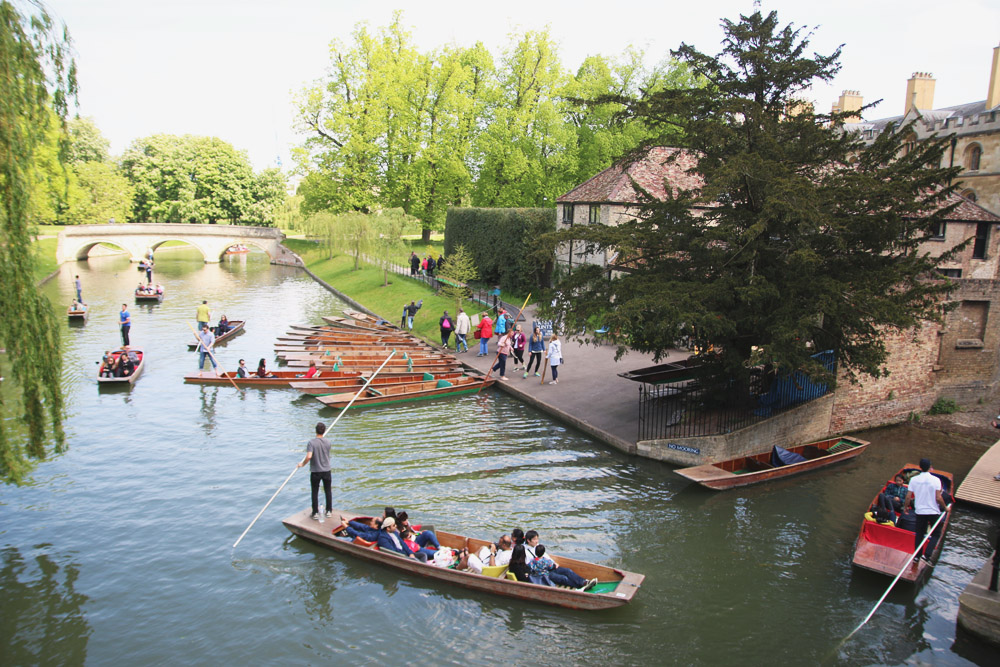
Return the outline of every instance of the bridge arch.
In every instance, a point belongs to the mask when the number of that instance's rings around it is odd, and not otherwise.
[[[111,245],[126,253],[130,253],[130,250],[122,244],[117,243],[112,240],[97,240],[83,243],[83,244],[68,252],[75,260],[80,261],[88,259],[93,248],[102,245]]]
[[[264,244],[253,241],[240,243],[244,246],[256,248],[264,252],[269,258],[273,262],[275,258],[271,253],[268,247]],[[231,246],[226,246],[222,251],[222,253],[219,258],[220,262],[226,256],[226,253]]]

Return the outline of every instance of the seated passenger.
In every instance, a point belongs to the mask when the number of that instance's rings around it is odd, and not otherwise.
[[[298,376],[296,377],[312,378],[317,375],[318,370],[316,366],[315,361],[311,361],[307,371],[303,374],[296,375]]]
[[[528,568],[526,560],[526,552],[523,544],[516,544],[513,548],[508,570],[514,574],[518,581],[526,583],[530,583]]]
[[[912,532],[916,532],[916,514],[913,508],[911,507],[899,516],[896,521],[896,527]]]
[[[104,355],[103,355],[99,373],[101,377],[112,377],[114,373],[115,358],[111,356],[110,351],[105,351]]]
[[[272,373],[268,372],[266,368],[266,362],[264,358],[260,358],[258,368],[255,375],[259,378],[272,378],[276,376]]]
[[[416,559],[426,563],[427,557],[423,552],[415,554],[406,547],[399,535],[395,520],[391,517],[387,517],[383,521],[377,537],[377,543],[380,550],[392,552],[402,556]]]
[[[248,368],[246,367],[246,363],[244,359],[240,359],[238,368],[236,372],[236,378],[246,378],[250,375]]]
[[[502,535],[497,543],[490,544],[481,548],[475,553],[469,555],[468,562],[468,570],[481,574],[484,567],[509,566],[511,562],[514,547],[512,539],[507,535]]]
[[[135,367],[134,363],[125,350],[119,356],[118,368],[120,377],[129,377],[133,372]]]
[[[349,521],[341,516],[341,524],[346,534],[352,538],[359,538],[371,542],[377,542],[379,530],[375,527],[356,521]]]
[[[156,295],[162,295],[164,291],[162,285],[158,284],[157,285],[155,291]]]
[[[218,337],[223,335],[229,331],[229,324],[226,315],[222,315],[218,324],[215,331],[215,335]]]
[[[898,474],[894,476],[894,481],[886,485],[885,492],[891,499],[894,510],[898,512],[902,511],[902,507],[905,500],[908,489],[901,474]]]
[[[597,580],[593,579],[589,582],[568,568],[559,566],[555,561],[549,558],[555,567],[546,573],[549,579],[556,585],[564,585],[581,590],[585,590],[596,584]],[[536,531],[532,530],[525,533],[525,546],[528,556],[529,567],[534,560],[541,556],[544,552],[538,553],[539,548],[543,546],[539,544],[540,538]]]
[[[429,530],[424,530],[418,534],[415,529],[408,520],[408,514],[404,511],[399,513],[395,516],[397,524],[401,530],[405,528],[414,532],[415,538],[415,542],[422,548],[426,548],[428,544],[433,545],[434,549],[439,549],[441,546],[435,534]]]
[[[404,545],[414,554],[419,558],[422,554],[427,561],[434,560],[436,549],[430,549],[422,547],[415,541],[416,535],[412,529],[404,528],[400,532]]]

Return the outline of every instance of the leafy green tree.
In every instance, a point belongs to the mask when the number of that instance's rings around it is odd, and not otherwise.
[[[555,243],[577,238],[586,252],[611,249],[624,271],[610,281],[605,267],[583,265],[558,284],[564,298],[558,309],[572,330],[588,321],[602,321],[617,342],[660,357],[685,335],[701,348],[715,348],[709,359],[725,377],[745,378],[759,359],[785,371],[798,370],[832,381],[811,357],[818,351],[833,349],[841,369],[851,376],[885,374],[885,335],[940,318],[940,298],[948,289],[946,282],[931,279],[938,260],[920,252],[919,245],[951,209],[944,204],[954,170],[939,168],[944,145],[931,141],[903,152],[901,138],[908,131],[888,132],[868,148],[853,134],[840,131],[844,116],[814,116],[811,111],[789,114],[800,94],[816,81],[829,81],[838,70],[839,48],[829,55],[808,54],[809,36],[791,26],[780,27],[776,13],[757,13],[724,23],[723,52],[712,58],[685,44],[672,53],[710,85],[607,100],[625,105],[628,114],[657,130],[682,130],[670,136],[695,155],[703,185],[698,192],[675,191],[664,201],[650,201],[636,220],[615,226],[577,226],[549,237]]]
[[[70,163],[97,162],[108,162],[110,157],[110,141],[105,138],[91,117],[77,117],[67,123],[70,137],[69,149],[67,158]]]
[[[371,240],[369,253],[375,265],[383,269],[383,286],[388,286],[388,275],[390,267],[406,247],[402,237],[406,229],[413,224],[414,218],[408,215],[401,209],[392,209],[370,216],[371,229]]]
[[[457,245],[447,259],[445,265],[438,273],[444,284],[441,290],[447,298],[455,303],[456,309],[462,307],[463,301],[471,296],[471,291],[467,284],[479,278],[472,256],[466,249],[464,245]]]
[[[83,196],[78,199],[71,208],[72,221],[78,224],[89,224],[106,223],[112,219],[123,222],[127,221],[132,212],[134,193],[131,183],[112,165],[106,162],[88,161],[73,165],[77,183]]]
[[[319,211],[309,216],[305,219],[303,227],[307,236],[319,242],[321,247],[326,249],[328,259],[334,257],[338,242],[336,224],[338,215],[325,211]]]
[[[0,342],[7,352],[13,381],[19,387],[28,441],[20,442],[7,431],[8,420],[0,414],[0,478],[9,483],[22,483],[34,460],[45,459],[50,452],[61,453],[66,445],[62,426],[63,399],[60,387],[62,361],[59,328],[52,305],[36,288],[33,271],[35,263],[30,228],[36,152],[46,142],[52,110],[60,121],[63,155],[67,146],[64,124],[68,105],[76,90],[75,66],[70,57],[71,46],[66,31],[58,27],[40,3],[15,3],[0,0],[0,211],[0,313]],[[14,407],[4,405],[0,393],[0,411]]]

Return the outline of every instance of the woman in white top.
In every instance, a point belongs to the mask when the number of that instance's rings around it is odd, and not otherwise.
[[[558,367],[562,364],[561,343],[554,332],[550,338],[546,357],[552,371],[552,380],[548,383],[553,385],[558,384]]]

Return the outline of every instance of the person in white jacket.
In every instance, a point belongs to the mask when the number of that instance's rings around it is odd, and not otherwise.
[[[552,371],[552,380],[548,383],[553,385],[558,384],[558,367],[562,364],[561,343],[557,336],[554,332],[550,338],[548,348],[546,353],[546,357]]]
[[[471,327],[469,318],[462,308],[458,308],[458,313],[455,324],[456,344],[456,352],[468,352],[467,337]],[[464,350],[461,349],[464,345]]]

